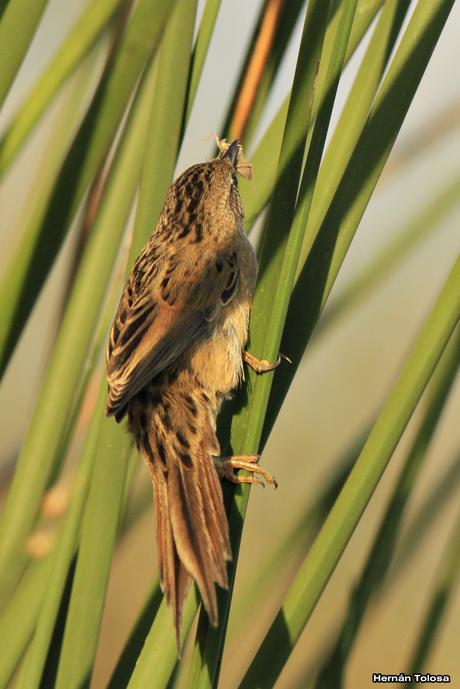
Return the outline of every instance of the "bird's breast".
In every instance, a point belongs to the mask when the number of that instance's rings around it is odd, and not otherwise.
[[[208,389],[217,393],[226,394],[236,387],[243,376],[242,352],[246,343],[250,305],[248,300],[235,300],[226,310],[225,317],[214,324],[210,337],[196,347],[191,358],[191,365],[198,378]]]
[[[243,367],[242,356],[247,340],[249,319],[257,272],[257,263],[254,251],[248,240],[242,235],[236,248],[239,275],[237,292],[229,304],[223,307],[215,321],[210,325],[211,329],[208,337],[195,347],[191,359],[192,367],[204,385],[218,393],[226,394],[236,387],[243,377]]]

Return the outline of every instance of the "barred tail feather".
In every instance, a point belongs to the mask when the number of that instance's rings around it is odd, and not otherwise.
[[[174,404],[164,398],[150,411],[148,424],[142,423],[142,431],[133,420],[137,415],[130,413],[131,427],[137,438],[140,449],[148,465],[154,488],[157,522],[157,541],[161,584],[168,603],[172,610],[179,648],[179,637],[183,604],[191,576],[196,582],[211,623],[217,626],[218,616],[216,584],[224,588],[228,586],[226,562],[232,558],[221,484],[212,460],[212,455],[218,456],[220,449],[212,424],[212,415],[197,405],[192,417],[188,418],[190,408]],[[186,434],[193,422],[194,432]]]
[[[143,453],[148,465],[152,479],[156,511],[156,527],[160,582],[162,590],[165,594],[167,602],[172,611],[178,650],[180,650],[180,634],[183,604],[191,581],[190,576],[180,561],[175,544],[169,513],[167,482],[161,467],[156,466],[152,460]]]

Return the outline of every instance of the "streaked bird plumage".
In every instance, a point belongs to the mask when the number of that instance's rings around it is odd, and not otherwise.
[[[243,354],[247,336],[249,314],[257,273],[256,256],[242,229],[243,210],[238,189],[237,170],[240,147],[236,141],[230,147],[225,146],[217,159],[189,167],[170,188],[157,227],[136,261],[120,301],[110,333],[107,356],[109,390],[106,412],[120,421],[127,413],[130,430],[148,467],[153,483],[157,520],[157,538],[161,585],[172,611],[178,636],[184,599],[191,576],[195,580],[212,624],[217,624],[218,616],[215,584],[227,587],[227,561],[232,558],[220,480],[212,458],[221,456],[216,431],[216,418],[222,402],[243,377]]]

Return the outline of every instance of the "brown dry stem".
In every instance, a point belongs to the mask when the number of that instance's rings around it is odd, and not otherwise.
[[[231,124],[230,130],[235,137],[239,139],[243,138],[247,125],[250,113],[253,107],[261,79],[271,48],[283,6],[285,0],[267,0],[265,10],[260,29],[249,64],[245,79],[242,86]]]

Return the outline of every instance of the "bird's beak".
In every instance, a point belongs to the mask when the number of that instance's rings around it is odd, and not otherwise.
[[[234,140],[230,145],[225,153],[222,157],[223,159],[227,159],[231,161],[233,167],[235,167],[238,161],[238,157],[240,146],[239,140]]]

